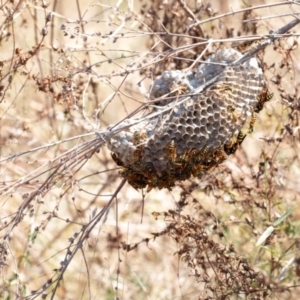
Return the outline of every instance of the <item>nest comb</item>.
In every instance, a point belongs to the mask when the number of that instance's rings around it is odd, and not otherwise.
[[[154,102],[152,117],[138,123],[115,135],[108,140],[108,146],[116,163],[121,167],[120,174],[136,189],[148,186],[148,190],[155,188],[172,188],[176,181],[186,180],[192,176],[199,177],[224,161],[228,155],[234,153],[248,132],[252,132],[255,119],[255,114],[261,110],[265,101],[269,99],[263,78],[263,73],[255,57],[243,63],[238,65],[232,63],[242,57],[241,53],[231,48],[226,48],[218,51],[206,60],[195,72],[186,74],[178,70],[165,72],[155,80],[150,93],[150,97]],[[197,88],[217,76],[217,80],[202,92],[198,93]]]

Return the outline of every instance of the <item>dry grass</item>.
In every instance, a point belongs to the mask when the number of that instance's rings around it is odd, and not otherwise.
[[[199,63],[218,48],[258,40],[267,35],[270,29],[277,29],[297,17],[300,6],[296,1],[254,1],[251,11],[247,2],[237,1],[205,1],[161,0],[143,1],[72,1],[72,8],[69,1],[1,1],[0,36],[1,61],[0,66],[0,243],[1,299],[288,299],[298,299],[300,268],[300,211],[299,207],[300,173],[299,112],[300,108],[298,46],[299,25],[259,54],[268,86],[274,96],[257,118],[254,133],[246,138],[240,149],[218,168],[201,178],[181,182],[172,190],[136,191],[122,180],[104,142],[95,132],[102,132],[111,124],[116,124],[147,103],[147,96],[153,79],[167,69],[183,69]]]

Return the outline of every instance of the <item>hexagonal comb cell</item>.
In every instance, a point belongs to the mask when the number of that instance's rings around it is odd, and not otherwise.
[[[213,55],[193,73],[185,74],[178,70],[165,72],[155,80],[149,96],[155,104],[152,111],[159,111],[160,107],[171,108],[150,119],[131,126],[126,132],[120,132],[107,141],[108,147],[113,152],[112,157],[121,168],[120,174],[136,189],[148,187],[148,191],[152,188],[166,188],[171,189],[177,181],[188,179],[192,176],[197,177],[218,165],[234,152],[243,141],[247,133],[252,131],[255,120],[255,114],[261,110],[265,101],[269,100],[269,96],[264,85],[263,74],[255,58],[241,65],[228,65],[242,56],[239,52],[233,49],[221,49]],[[198,87],[218,75],[215,83],[201,93],[195,92]],[[183,83],[183,88],[178,87],[179,83]]]

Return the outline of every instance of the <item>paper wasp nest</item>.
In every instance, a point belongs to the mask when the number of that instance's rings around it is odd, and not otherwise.
[[[160,113],[148,120],[142,121],[115,135],[108,142],[108,146],[116,163],[122,167],[120,173],[135,188],[171,188],[177,180],[185,180],[192,176],[197,177],[224,161],[228,155],[234,153],[248,132],[252,132],[255,119],[255,113],[260,111],[268,96],[264,84],[262,71],[254,57],[240,66],[226,66],[243,55],[234,49],[221,49],[210,57],[193,73],[184,74],[180,71],[166,71],[155,80],[150,93],[154,112],[170,107],[168,111]],[[217,81],[201,93],[195,93],[195,89],[219,74]],[[188,99],[180,102],[184,98]]]

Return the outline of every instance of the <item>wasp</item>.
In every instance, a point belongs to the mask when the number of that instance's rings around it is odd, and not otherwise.
[[[231,114],[233,121],[236,122],[238,121],[238,113],[237,115],[236,110],[234,106],[232,105],[228,105],[227,108],[228,110]]]
[[[195,157],[197,156],[197,150],[193,148],[191,149],[190,149],[184,154],[186,154],[185,156],[187,160],[191,160]]]
[[[122,161],[116,153],[111,153],[111,156],[115,162],[118,166],[122,166],[123,168],[124,165]]]
[[[177,164],[181,166],[182,169],[184,169],[196,158],[197,154],[197,150],[193,148],[188,150],[181,155],[177,163]]]
[[[233,136],[225,143],[224,147],[224,151],[225,151],[227,155],[233,154],[237,149],[238,143],[236,134],[235,136]]]
[[[143,132],[141,133],[137,131],[135,131],[133,135],[132,141],[133,143],[136,147],[136,149],[133,154],[134,161],[137,162],[142,158],[144,147],[140,144],[147,139],[147,135]]]
[[[239,144],[237,142],[233,144],[229,147],[225,145],[224,150],[227,155],[230,155],[235,153],[237,149]]]
[[[242,43],[237,46],[237,50],[242,53],[243,53],[249,50],[250,45],[251,47],[252,41],[250,42],[244,42]]]
[[[204,146],[201,150],[199,154],[198,159],[202,158],[202,157],[207,155],[209,148],[206,146]]]
[[[225,153],[228,155],[235,153],[237,149],[242,143],[244,140],[246,136],[246,134],[241,131],[238,133],[239,134],[232,137],[231,138],[226,144],[225,142],[224,149]]]
[[[144,141],[147,139],[147,135],[144,132],[140,133],[139,131],[135,131],[133,135],[133,137],[132,141],[135,146],[139,145]]]
[[[166,151],[167,157],[170,161],[174,163],[176,162],[177,154],[177,153],[175,145],[174,140],[172,140],[167,144]]]
[[[127,177],[127,179],[128,183],[137,190],[140,189],[145,188],[147,185],[147,179],[140,174],[132,173]]]
[[[186,94],[189,89],[189,87],[187,85],[183,84],[182,85],[178,83],[175,83],[171,86],[170,91],[172,93],[176,92],[176,95],[179,96],[185,94]]]
[[[156,186],[154,186],[150,184],[148,184],[147,193],[148,193]]]
[[[232,93],[233,89],[227,84],[223,83],[219,84],[217,84],[211,87],[211,90],[224,91],[231,91]]]
[[[254,111],[257,113],[259,113],[263,108],[264,104],[272,99],[274,95],[274,93],[270,93],[268,92],[268,88],[265,86],[262,91],[260,95],[258,100],[258,104],[256,106]]]
[[[222,148],[221,145],[214,154],[213,157],[213,162],[214,160],[216,164],[217,164],[221,163],[226,160],[226,154]]]
[[[208,170],[209,169],[206,165],[202,164],[194,164],[192,170],[192,175],[195,177],[199,177],[203,172]]]
[[[255,113],[259,113],[263,108],[263,103],[260,101],[259,101],[254,110]]]
[[[256,116],[254,112],[253,111],[251,115],[250,122],[248,132],[248,133],[252,133],[254,129],[254,125],[256,120]]]
[[[161,189],[168,186],[169,185],[168,180],[168,176],[169,176],[167,172],[165,172],[167,171],[163,172],[163,174],[160,174],[162,175],[158,177],[158,176],[154,179],[156,179],[155,186],[159,188],[160,189]]]
[[[163,175],[163,180],[161,182],[159,186],[161,188],[166,188],[171,191],[171,188],[175,186],[175,182],[177,178],[175,174],[175,170],[171,170],[169,169],[167,174],[164,177]]]
[[[246,136],[246,134],[244,134],[241,130],[238,134],[237,139],[238,144],[241,145],[244,140]]]
[[[230,148],[235,144],[237,143],[237,136],[235,135],[233,136],[225,143],[224,148]]]
[[[144,163],[143,163],[142,167],[146,172],[148,175],[152,175],[154,172],[154,168],[151,162],[146,162]]]
[[[145,188],[147,184],[143,182],[129,181],[128,179],[128,182],[133,188],[137,190]]]
[[[273,98],[274,94],[275,93],[267,93],[265,97],[264,102],[268,102],[269,101]]]
[[[237,50],[243,54],[253,49],[254,49],[260,44],[261,40],[260,38],[259,40],[253,41],[245,41],[237,45]]]
[[[268,89],[266,88],[267,87],[263,88],[262,92],[259,98],[260,102],[262,102],[264,105],[264,103],[269,101],[273,98],[274,94],[275,93],[269,93]]]
[[[211,87],[208,91],[216,91],[220,93],[229,92],[232,94],[234,91],[234,89],[229,85],[225,83],[221,83],[223,84],[217,84]]]
[[[138,165],[143,155],[143,148],[141,147],[137,147],[137,149],[133,152],[133,156],[135,164],[137,164]]]
[[[155,186],[157,185],[157,177],[153,164],[150,162],[143,162],[143,163],[139,165],[139,168],[142,176],[144,176],[150,182]]]
[[[173,183],[174,185],[174,183],[176,179],[175,169],[172,165],[171,167],[169,167],[167,176],[165,181],[164,181],[166,184],[166,186],[171,186]]]
[[[156,175],[152,175],[149,179],[150,183],[151,181],[151,186],[155,187],[159,186],[159,179]]]
[[[122,177],[127,178],[128,176],[129,175],[134,173],[133,169],[130,167],[125,167],[123,166],[119,172],[119,173]]]
[[[123,166],[119,172],[120,175],[127,180],[128,183],[133,187],[138,190],[146,187],[148,183],[147,177],[140,173],[134,170],[133,166],[132,165],[130,166],[124,167]]]
[[[202,163],[204,169],[207,170],[208,170],[219,164],[218,159],[219,159],[216,154],[216,152],[211,155],[211,156],[207,158],[207,160]]]

